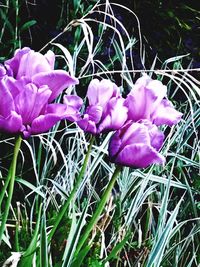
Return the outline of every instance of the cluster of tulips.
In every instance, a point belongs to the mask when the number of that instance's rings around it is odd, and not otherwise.
[[[165,159],[159,152],[164,140],[164,134],[157,127],[164,124],[170,126],[177,123],[181,118],[182,114],[174,109],[173,105],[166,97],[167,87],[157,80],[151,79],[147,74],[138,79],[127,97],[123,98],[118,87],[111,81],[107,79],[100,80],[96,79],[91,80],[87,90],[88,106],[83,108],[83,101],[78,95],[64,95],[62,104],[53,102],[61,92],[71,85],[75,85],[79,83],[78,79],[69,75],[65,70],[54,70],[55,55],[52,51],[48,51],[45,56],[26,47],[25,48],[16,50],[14,57],[4,62],[4,65],[0,65],[0,97],[1,101],[0,110],[0,131],[21,135],[23,138],[27,138],[31,135],[39,134],[47,131],[59,121],[65,119],[76,123],[84,131],[96,135],[114,130],[114,133],[110,140],[108,149],[110,160],[119,165],[140,168],[146,167],[154,163],[159,164],[163,164]]]
[[[55,55],[52,51],[48,51],[45,56],[26,47],[25,48],[16,50],[14,57],[4,62],[0,67],[0,97],[1,101],[0,110],[0,131],[10,133],[16,137],[13,157],[8,174],[0,193],[0,206],[1,208],[3,199],[6,199],[5,206],[1,219],[0,230],[0,245],[5,231],[14,189],[17,160],[22,138],[26,139],[33,135],[44,133],[51,129],[55,124],[61,120],[68,120],[75,123],[84,131],[89,133],[94,136],[112,131],[114,133],[109,141],[108,150],[109,157],[111,162],[116,163],[116,168],[102,196],[97,208],[88,224],[84,233],[78,245],[77,252],[82,248],[94,226],[97,222],[105,206],[122,166],[126,166],[136,168],[145,168],[152,164],[163,164],[166,160],[159,152],[163,144],[164,138],[163,132],[158,129],[158,126],[165,124],[170,126],[175,124],[181,119],[182,113],[175,110],[172,104],[166,97],[167,89],[159,80],[152,80],[149,76],[145,75],[138,79],[129,94],[124,98],[120,93],[120,89],[111,81],[107,79],[92,79],[88,87],[86,106],[80,97],[76,95],[63,95],[62,103],[58,103],[54,100],[68,87],[79,83],[78,79],[69,75],[65,70],[54,70]],[[76,180],[76,183],[68,198],[63,206],[55,224],[52,228],[47,240],[51,240],[63,216],[66,212],[70,202],[75,196],[84,174],[94,138],[92,138],[90,145],[80,172]],[[7,199],[5,195],[8,187],[8,194]]]

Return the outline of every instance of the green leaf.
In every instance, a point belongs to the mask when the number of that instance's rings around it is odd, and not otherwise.
[[[33,237],[31,242],[28,248],[23,255],[19,263],[19,267],[30,266],[32,266],[32,264],[34,253],[37,247],[38,235],[39,235],[40,225],[41,217],[42,205],[40,205],[40,207],[39,212],[35,229]]]
[[[67,243],[63,257],[63,263],[62,267],[66,267],[71,266],[72,259],[74,255],[75,250],[80,236],[81,231],[85,223],[85,219],[87,212],[89,204],[89,201],[88,201],[82,213],[78,222],[77,224],[76,220],[76,216],[74,211],[73,213],[72,222],[70,232],[67,239]]]
[[[127,234],[124,239],[120,242],[113,248],[111,252],[103,262],[104,263],[105,263],[110,260],[116,258],[118,253],[122,250],[128,240],[130,236],[130,234]]]
[[[20,32],[22,32],[28,29],[37,23],[37,21],[36,20],[33,20],[29,21],[23,24],[20,29]]]
[[[173,212],[172,212],[170,217],[167,222],[165,227],[160,235],[157,240],[154,244],[150,254],[149,257],[148,262],[146,266],[149,267],[155,266],[159,266],[163,256],[164,250],[166,246],[169,242],[170,238],[170,232],[172,231],[174,223],[178,213],[180,205],[183,200],[183,198],[181,198]]]
[[[41,223],[40,238],[40,266],[44,266],[47,267],[48,265],[48,248],[47,239],[46,224],[46,220],[45,207],[43,210],[43,214]]]
[[[14,35],[15,31],[13,26],[11,22],[10,24],[10,21],[9,21],[7,16],[6,13],[3,12],[1,8],[0,11],[0,15],[3,22],[4,20],[4,23],[9,31],[10,31],[11,34]]]
[[[45,196],[43,192],[41,192],[39,186],[38,188],[36,187],[32,184],[25,180],[20,178],[16,178],[16,182],[20,183],[24,185],[30,189],[34,192],[41,196],[43,198],[45,198]]]
[[[75,15],[77,13],[80,7],[81,0],[73,0],[74,9]]]
[[[82,167],[78,176],[75,184],[74,187],[69,196],[65,202],[65,203],[60,210],[58,214],[56,222],[54,224],[53,228],[52,228],[50,233],[48,237],[48,242],[50,242],[55,232],[61,221],[67,210],[70,203],[75,196],[76,193],[85,174],[87,166],[91,151],[94,140],[94,137],[91,138],[90,144],[88,148],[87,155],[86,153],[85,158]]]
[[[87,245],[86,244],[85,248],[78,253],[75,261],[73,263],[72,261],[71,267],[80,267],[85,257],[91,248],[91,246]]]

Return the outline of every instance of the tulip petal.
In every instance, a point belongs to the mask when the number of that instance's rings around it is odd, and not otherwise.
[[[69,107],[71,107],[77,110],[79,110],[83,104],[83,102],[82,98],[78,97],[80,96],[72,95],[65,95],[63,99],[63,102]]]
[[[62,117],[56,114],[44,114],[46,115],[41,115],[35,119],[33,121],[30,127],[29,132],[32,136],[32,134],[37,134],[46,132],[53,127],[56,123],[62,119]]]
[[[139,122],[144,125],[148,128],[148,132],[150,137],[151,146],[157,150],[158,152],[162,146],[165,136],[164,133],[159,130],[156,125],[152,124],[150,121],[146,120],[143,120]]]
[[[146,128],[143,124],[130,122],[128,124],[128,128],[125,124],[125,129],[122,129],[123,132],[120,137],[122,142],[122,147],[123,147],[130,144],[131,143],[138,143],[145,144],[149,146],[150,146],[150,138],[147,127]],[[125,130],[126,128],[126,132]]]
[[[5,76],[7,72],[5,68],[1,63],[0,66],[0,79],[1,79]]]
[[[166,96],[167,91],[167,87],[166,86],[162,84],[162,82],[158,80],[155,80],[151,79],[148,75],[144,75],[136,81],[135,86],[135,91],[136,91],[141,88],[146,88],[146,90],[150,91],[158,101],[160,103],[162,99]],[[133,90],[133,95],[134,93],[134,88]]]
[[[44,56],[46,59],[49,65],[52,70],[54,69],[55,61],[55,54],[50,50],[48,51],[47,52]]]
[[[51,104],[47,105],[47,107],[45,113],[48,114],[54,114],[60,116],[60,118],[69,120],[75,122],[73,121],[77,121],[80,117],[80,116],[75,109],[71,108],[64,104],[61,104],[57,103],[55,104]]]
[[[83,130],[90,133],[95,135],[97,132],[96,125],[94,121],[89,120],[89,116],[86,114],[85,114],[83,119],[82,119],[78,121],[77,122],[78,126]]]
[[[154,124],[159,125],[157,126],[164,124],[171,126],[179,122],[183,114],[174,109],[173,105],[172,104],[169,100],[165,99],[162,100],[162,101],[155,111],[152,115],[151,117]]]
[[[15,98],[24,87],[25,83],[24,79],[19,80],[15,80],[14,78],[10,76],[6,76],[5,81],[5,85],[9,90],[12,95],[13,99],[15,99]]]
[[[24,55],[29,53],[31,50],[30,48],[26,47],[22,48],[24,49],[17,49],[15,52],[14,57],[8,60],[4,63],[7,69],[8,73],[8,75],[16,77],[17,75],[21,60],[21,59]]]
[[[150,136],[149,138],[147,127],[146,128],[143,124],[137,123],[135,123],[131,121],[129,121],[122,127],[117,131],[115,133],[112,137],[109,144],[109,153],[111,157],[111,158],[116,156],[117,153],[121,153],[119,152],[126,146],[132,144],[139,143],[143,144],[150,145]]]
[[[67,105],[58,103],[53,103],[55,104],[48,104],[45,111],[46,114],[55,114],[61,117],[64,117],[65,112],[66,114],[67,109]]]
[[[150,117],[151,113],[155,110],[162,100],[164,96],[166,96],[167,87],[163,85],[160,81],[156,80],[152,80],[151,78],[146,75],[136,81],[135,85],[128,96],[124,104],[128,107],[129,111],[128,116],[130,120],[137,121],[143,119],[150,119]]]
[[[140,90],[137,90],[131,94],[127,96],[127,100],[126,98],[125,104],[128,108],[129,111],[128,114],[129,119],[135,121],[135,122],[141,119],[149,119],[150,117],[151,111],[154,107],[154,103],[156,100],[156,98],[154,94],[150,91],[145,88],[140,88]]]
[[[100,81],[97,79],[93,79],[90,83],[88,87],[87,96],[89,100],[89,105],[101,105],[103,108],[112,96],[114,92],[114,89],[113,84],[110,80],[104,79]]]
[[[0,110],[0,115],[4,117],[5,117],[9,116],[12,110],[15,111],[15,107],[13,97],[10,91],[11,87],[10,89],[9,86],[7,83],[7,78],[6,76],[1,79],[0,80],[0,97],[1,101]]]
[[[62,70],[53,70],[49,72],[41,72],[33,76],[32,79],[33,83],[37,84],[38,86],[47,85],[50,89],[52,92],[49,102],[52,102],[63,90],[72,85],[78,84],[78,79],[69,75],[66,71]]]
[[[162,133],[158,130],[156,126],[146,120],[139,123],[134,123],[131,121],[128,122],[113,135],[110,141],[109,146],[109,156],[111,161],[123,166],[133,167],[144,168],[153,163],[161,164],[165,162],[165,158],[160,154],[156,150],[161,147],[160,141],[163,141],[163,137]],[[160,139],[157,142],[156,138]]]
[[[122,98],[117,98],[113,97],[108,103],[104,111],[100,125],[98,127],[98,133],[99,133],[106,130],[117,130],[124,125],[124,124],[127,119],[127,114],[128,110],[127,107],[124,106],[124,99]]]
[[[22,123],[22,119],[20,115],[18,115],[15,111],[11,111],[11,114],[6,118],[5,118],[0,115],[0,130],[7,132],[13,133],[17,133],[20,132],[23,127]]]
[[[52,69],[44,55],[41,54],[41,53],[31,50],[26,54],[22,56],[19,66],[17,76],[16,74],[16,79],[20,79],[21,77],[26,76],[31,82],[31,78],[38,73],[52,71]]]
[[[17,112],[22,116],[24,125],[25,124],[30,124],[35,118],[39,116],[41,112],[45,107],[51,94],[51,92],[47,86],[40,87],[39,89],[33,84],[32,83],[26,85],[23,91],[19,93],[15,99],[15,103]]]
[[[97,105],[93,106],[88,106],[86,110],[86,114],[89,116],[89,120],[93,121],[96,125],[97,124],[100,122],[102,116],[103,110],[101,106]]]
[[[67,108],[68,116],[66,117],[69,121],[74,122],[80,119],[81,118],[81,114],[80,111],[79,111],[83,104],[83,100],[79,97],[75,95],[65,95],[63,101],[66,106],[67,104]]]
[[[121,129],[116,132],[114,134],[111,138],[110,142],[109,143],[108,152],[109,150],[109,156],[112,162],[113,161],[114,163],[114,158],[115,160],[117,154],[120,150],[120,149],[122,142],[120,137],[121,131]]]
[[[115,163],[126,166],[130,167],[141,168],[145,168],[151,164],[162,164],[165,162],[165,158],[160,154],[153,148],[145,144],[131,144],[133,145],[128,145],[124,147],[122,151],[119,153],[115,159]]]

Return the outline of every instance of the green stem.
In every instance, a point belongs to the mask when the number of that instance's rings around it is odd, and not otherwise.
[[[8,192],[8,197],[6,203],[4,212],[2,216],[2,219],[0,227],[0,243],[2,239],[2,237],[4,232],[7,219],[9,212],[11,202],[14,188],[15,177],[16,169],[17,159],[21,144],[22,139],[21,136],[18,136],[16,139],[15,144],[13,157],[12,162],[10,167],[8,176],[10,179],[9,187]]]
[[[4,198],[5,193],[7,188],[8,187],[11,176],[11,173],[9,169],[9,172],[4,184],[0,194],[0,207],[1,209],[2,202]]]
[[[83,165],[80,172],[78,176],[75,184],[74,187],[65,203],[57,217],[54,225],[48,237],[48,243],[50,242],[58,226],[67,210],[68,207],[71,201],[75,195],[79,187],[86,170],[90,154],[93,143],[95,138],[94,139],[94,135],[91,140],[90,145],[89,145],[87,153],[85,157]]]
[[[90,233],[94,226],[98,221],[101,214],[109,197],[114,185],[117,178],[121,170],[121,166],[117,166],[108,185],[107,184],[106,190],[105,190],[98,206],[95,212],[86,228],[80,241],[78,244],[76,251],[76,256],[86,241]]]

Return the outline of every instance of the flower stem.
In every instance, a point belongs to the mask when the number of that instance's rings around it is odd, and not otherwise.
[[[0,227],[0,243],[4,232],[7,219],[9,212],[11,202],[14,188],[15,177],[16,169],[17,159],[21,144],[22,139],[21,136],[17,136],[16,139],[15,144],[13,157],[11,165],[9,171],[7,179],[9,180],[8,197],[6,203],[4,212],[2,216],[2,219]],[[5,193],[4,191],[3,193]],[[7,182],[6,183],[7,185]]]
[[[71,201],[75,195],[79,187],[86,170],[90,154],[91,150],[95,137],[93,136],[90,142],[87,153],[84,160],[83,165],[80,172],[78,176],[75,184],[74,187],[65,203],[57,217],[54,225],[48,237],[48,243],[50,242],[58,226],[67,210],[68,207]]]
[[[7,188],[9,184],[10,179],[11,175],[10,177],[10,170],[4,184],[0,194],[0,212],[1,210],[1,205],[4,198],[5,193]]]
[[[88,223],[86,228],[79,243],[78,244],[76,251],[76,256],[86,241],[90,233],[94,226],[98,221],[101,214],[109,197],[116,180],[121,170],[121,166],[117,166],[105,190],[97,208],[89,223]]]

